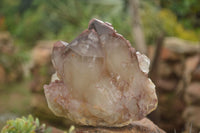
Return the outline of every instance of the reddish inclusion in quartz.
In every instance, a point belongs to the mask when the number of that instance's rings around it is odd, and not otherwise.
[[[56,70],[56,79],[49,84],[44,86],[45,94],[49,107],[56,115],[68,118],[79,124],[85,125],[102,126],[124,126],[135,120],[140,120],[157,107],[157,97],[155,91],[155,86],[147,76],[149,67],[149,59],[133,49],[127,40],[126,40],[114,30],[110,24],[101,22],[101,21],[94,19],[89,23],[89,28],[85,31],[69,44],[61,41],[54,44],[52,56],[53,64]]]

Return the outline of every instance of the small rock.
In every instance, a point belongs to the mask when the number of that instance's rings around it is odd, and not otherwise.
[[[170,61],[179,61],[181,56],[181,55],[164,46],[165,47],[162,47],[160,58],[162,60],[164,60],[167,61],[165,60]],[[149,46],[148,49],[148,55],[151,60],[153,60],[155,52],[155,46]]]
[[[174,63],[173,66],[171,66],[173,70],[173,72],[177,77],[181,77],[183,73],[183,71],[182,66],[183,68],[182,63]]]
[[[181,55],[177,53],[166,47],[163,47],[162,50],[161,54],[161,58],[162,60],[166,60],[177,61],[181,59],[180,56]]]
[[[35,64],[44,65],[48,63],[49,61],[50,63],[51,57],[52,47],[52,43],[54,43],[54,41],[50,41],[40,40],[42,41],[38,41],[32,52],[32,53],[31,57],[34,63]]]
[[[194,56],[189,57],[186,59],[184,67],[185,67],[183,73],[183,77],[182,82],[183,82],[182,87],[183,89],[185,85],[186,88],[190,83],[192,79],[192,73],[195,69],[197,66],[200,59],[200,57],[198,55],[194,55]],[[181,85],[180,83],[179,85]]]
[[[188,125],[186,125],[187,130],[188,128],[192,128],[193,131],[199,131],[200,131],[200,112],[199,114],[200,110],[200,107],[198,106],[190,106],[186,108],[183,114],[183,117],[187,123],[191,123],[192,127],[189,127],[187,128]],[[195,133],[197,132],[194,132]]]
[[[167,91],[171,91],[175,89],[177,85],[177,84],[176,80],[170,79],[158,79],[158,81],[156,83],[157,87],[163,90]]]
[[[191,83],[186,90],[185,96],[185,100],[187,104],[200,104],[200,83],[198,82],[193,82],[195,83]]]
[[[200,62],[199,60],[199,64],[195,70],[193,71],[192,76],[192,80],[195,80],[200,81]]]
[[[173,70],[170,64],[169,64],[164,61],[160,61],[159,68],[158,69],[158,73],[159,77],[164,78],[166,78],[170,76],[173,72]]]
[[[176,53],[183,54],[194,54],[200,52],[200,47],[199,42],[195,42],[189,41],[174,37],[166,37],[164,41],[164,46],[172,51]]]
[[[199,55],[195,55],[195,56],[190,57],[186,59],[185,66],[185,73],[190,74],[191,76],[191,74],[195,69],[196,67],[197,69],[197,66],[200,60],[200,56]]]

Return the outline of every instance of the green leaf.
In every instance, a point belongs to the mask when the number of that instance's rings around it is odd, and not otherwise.
[[[41,129],[45,131],[45,124],[42,124],[40,127],[40,123],[38,118],[35,119],[35,121],[32,115],[30,115],[27,117],[18,118],[14,120],[9,120],[7,121],[5,126],[2,128],[1,133],[35,133],[36,129]]]

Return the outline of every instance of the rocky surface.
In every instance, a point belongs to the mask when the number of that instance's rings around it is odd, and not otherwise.
[[[161,51],[161,54],[159,60],[156,79],[154,81],[157,88],[159,103],[156,114],[152,119],[156,121],[156,124],[167,132],[181,132],[184,130],[189,133],[191,125],[199,125],[195,123],[198,121],[190,121],[196,117],[200,117],[196,114],[189,114],[188,108],[192,106],[199,106],[199,96],[200,89],[199,91],[200,73],[200,47],[199,42],[193,42],[173,37],[165,37]],[[153,59],[155,50],[155,46],[149,46],[149,55],[150,59]],[[195,132],[199,131],[200,127],[196,126],[193,126],[192,129]],[[197,112],[197,108],[193,108],[193,112]],[[182,115],[186,113],[188,115]]]
[[[197,54],[196,58],[192,59],[191,58],[189,62],[188,60],[187,66],[191,68],[187,70],[190,70],[189,81],[190,81],[188,86],[187,87],[185,91],[184,98],[185,101],[187,105],[183,113],[183,117],[187,123],[185,124],[186,131],[188,131],[192,129],[191,133],[195,133],[200,131],[200,113],[199,115],[200,109],[200,78],[198,78],[199,76],[200,57],[199,55],[198,55]],[[190,124],[186,124],[188,123],[190,123]],[[192,68],[194,69],[191,69]]]
[[[136,52],[134,48],[132,48],[129,42],[114,30],[111,24],[102,22],[95,19],[89,23],[89,28],[82,33],[74,40],[69,44],[61,41],[54,44],[52,56],[53,64],[57,72],[53,81],[49,85],[45,85],[44,88],[49,108],[58,116],[69,118],[79,124],[86,125],[99,126],[118,127],[128,125],[128,124],[143,118],[157,107],[157,97],[155,91],[155,86],[148,77],[149,67],[150,61],[146,56]]]
[[[100,127],[102,128],[98,127],[76,127],[75,130],[76,133],[165,133],[165,131],[164,131],[154,124],[153,122],[146,118],[143,118],[143,119],[139,121],[135,121],[129,125],[125,126],[126,127],[116,128],[112,128]]]
[[[122,127],[101,127],[83,126],[78,125],[72,126],[70,126],[70,128],[68,130],[69,133],[165,133],[165,131],[164,131],[157,126],[150,120],[147,118],[143,118],[143,119],[139,121],[135,121],[132,123],[126,126]],[[64,131],[54,127],[49,127],[47,128],[51,128],[51,133],[66,133]]]

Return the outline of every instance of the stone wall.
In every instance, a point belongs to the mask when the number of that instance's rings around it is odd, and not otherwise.
[[[175,130],[178,132],[189,131],[188,125],[193,125],[194,132],[196,129],[200,130],[200,116],[198,112],[200,108],[199,104],[197,104],[200,100],[200,46],[198,43],[190,42],[177,38],[171,37],[167,37],[169,38],[165,38],[163,46],[161,50],[161,54],[159,60],[156,79],[154,81],[157,87],[157,91],[159,99],[159,103],[158,108],[156,112],[157,121],[157,125],[168,132],[174,132]],[[153,56],[155,47],[150,45],[149,50],[149,55],[153,61]]]

